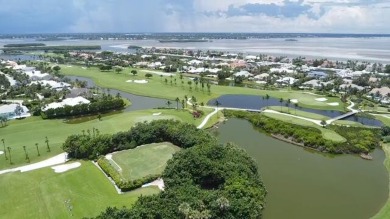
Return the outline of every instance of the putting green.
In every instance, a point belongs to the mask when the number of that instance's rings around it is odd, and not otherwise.
[[[114,206],[119,207],[132,205],[140,195],[149,195],[158,193],[159,189],[152,187],[139,189],[131,192],[119,195],[116,191],[113,186],[100,170],[90,162],[81,161],[81,167],[62,173],[55,173],[51,168],[46,168],[29,172],[19,173],[11,173],[0,175],[0,186],[2,189],[0,197],[0,206],[1,204],[0,218],[16,219],[23,218],[78,218],[95,216],[108,206]]]
[[[161,174],[164,170],[166,166],[167,161],[171,158],[173,154],[180,150],[180,148],[170,143],[159,143],[155,144],[152,144],[140,146],[134,149],[127,150],[118,152],[113,154],[112,159],[123,171],[119,171],[123,178],[127,180],[134,180],[139,179],[148,175]]]

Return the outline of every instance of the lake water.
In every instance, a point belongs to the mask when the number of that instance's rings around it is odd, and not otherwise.
[[[217,98],[220,103],[221,103],[221,107],[225,107],[238,108],[259,110],[260,109],[269,106],[282,106],[278,99],[274,98],[270,98],[268,101],[261,96],[249,95],[223,95]],[[340,111],[332,110],[322,110],[306,108],[298,106],[298,110],[314,113],[326,116],[332,118],[333,118],[346,113]],[[361,117],[355,115],[342,119],[345,120],[355,121],[365,125],[381,127],[384,124],[378,120]],[[215,98],[207,103],[209,105],[215,105]],[[294,104],[290,104],[290,108],[294,108]],[[285,101],[282,105],[285,107]]]
[[[237,119],[229,119],[225,124],[221,124],[215,132],[222,143],[231,142],[235,143],[246,150],[253,159],[258,163],[258,167],[268,191],[266,206],[263,219],[281,219],[285,218],[296,219],[367,219],[379,211],[387,199],[388,195],[388,174],[383,164],[385,156],[383,150],[377,149],[372,153],[374,159],[370,161],[364,160],[357,156],[347,155],[334,156],[316,152],[274,139],[259,132],[248,121]]]
[[[74,40],[50,41],[40,42],[49,45],[101,45],[103,50],[119,52],[130,52],[127,48],[130,45],[134,45],[144,47],[171,48],[179,48],[199,50],[212,50],[223,51],[240,52],[248,54],[268,54],[272,55],[294,57],[303,56],[309,58],[327,58],[331,60],[359,60],[381,62],[386,63],[390,63],[390,37],[384,37],[382,38],[299,38],[298,41],[293,42],[275,38],[269,39],[228,40],[214,40],[210,42],[176,43],[161,43],[156,40]],[[35,42],[34,39],[0,39],[0,47],[6,44],[13,43],[22,43]]]

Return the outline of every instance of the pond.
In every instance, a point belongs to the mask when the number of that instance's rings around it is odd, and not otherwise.
[[[316,152],[277,140],[259,132],[247,120],[229,119],[225,124],[221,124],[218,129],[213,130],[222,143],[233,142],[245,149],[252,158],[257,162],[259,170],[268,191],[266,206],[263,219],[297,218],[302,219],[327,219],[331,218],[354,219],[367,219],[379,211],[387,199],[388,193],[388,174],[383,164],[385,156],[383,150],[377,149],[372,153],[374,159],[370,161],[364,160],[357,156],[349,155],[341,155],[337,156]]]
[[[166,107],[167,100],[166,99],[154,98],[143,96],[136,95],[114,89],[109,89],[109,93],[112,95],[116,95],[118,92],[124,98],[128,99],[131,101],[131,105],[124,110],[125,112],[132,111],[150,109],[161,107]],[[66,76],[66,78],[68,78],[72,80],[73,81],[77,79],[81,81],[86,81],[88,87],[96,87],[96,84],[91,79],[83,77],[75,76]]]
[[[269,100],[265,100],[262,96],[248,95],[221,95],[218,99],[222,107],[242,108],[247,109],[253,109],[257,110],[269,106],[281,106],[279,99],[270,97]],[[297,110],[298,109],[304,111],[318,114],[333,118],[338,116],[344,114],[344,112],[333,110],[324,110],[312,109],[298,106]],[[373,126],[377,126],[379,127],[383,125],[379,120],[361,117],[355,115],[342,119],[345,120],[355,121],[366,125]],[[208,101],[207,104],[212,106],[215,105],[215,99]],[[290,107],[294,107],[294,105],[290,103]],[[285,107],[285,103],[283,103],[283,107]]]

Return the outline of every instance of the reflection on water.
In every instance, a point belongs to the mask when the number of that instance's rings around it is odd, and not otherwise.
[[[388,173],[383,164],[385,156],[383,150],[377,149],[371,154],[375,158],[371,161],[363,160],[359,156],[349,155],[330,155],[310,150],[284,142],[275,139],[259,132],[248,121],[237,119],[230,119],[224,124],[220,124],[218,130],[218,137],[222,143],[231,142],[235,143],[246,150],[251,157],[255,159],[264,182],[268,191],[266,206],[263,219],[281,219],[285,218],[314,219],[327,219],[331,218],[344,219],[365,219],[369,218],[379,211],[387,199],[388,195]]]

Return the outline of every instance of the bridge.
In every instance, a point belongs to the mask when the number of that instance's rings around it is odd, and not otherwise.
[[[353,110],[353,111],[347,113],[336,117],[328,120],[326,122],[327,124],[331,124],[333,122],[337,120],[341,120],[341,119],[349,117],[356,114],[357,113],[359,112],[357,110]]]

